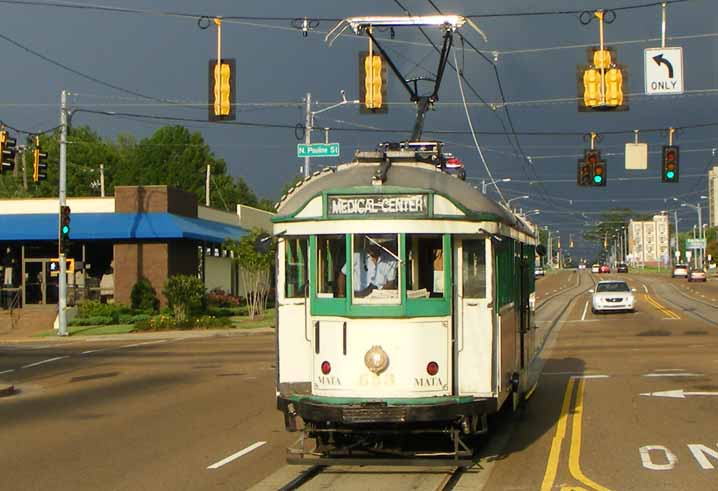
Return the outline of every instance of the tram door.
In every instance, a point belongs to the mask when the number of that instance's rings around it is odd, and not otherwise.
[[[520,288],[519,311],[520,339],[521,363],[520,368],[524,369],[527,367],[528,357],[531,352],[530,340],[530,315],[529,294],[528,290],[529,286],[529,269],[525,259],[520,258]]]
[[[458,394],[490,395],[495,388],[493,371],[494,343],[493,311],[491,305],[491,282],[486,279],[491,277],[490,264],[490,250],[487,250],[485,237],[479,238],[464,238],[456,241],[455,276],[457,284],[455,310],[456,327],[455,358],[459,362],[455,364],[455,380],[458,385]]]

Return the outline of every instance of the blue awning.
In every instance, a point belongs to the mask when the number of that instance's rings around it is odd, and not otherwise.
[[[202,219],[186,217],[164,212],[158,213],[73,213],[71,219],[71,231],[70,236],[72,240],[161,240],[184,239],[220,243],[227,239],[238,239],[247,234],[246,230],[240,227]],[[58,241],[58,214],[14,214],[12,215],[0,215],[0,241]]]

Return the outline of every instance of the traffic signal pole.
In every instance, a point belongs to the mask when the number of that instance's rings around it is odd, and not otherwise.
[[[305,103],[306,101],[305,120],[305,144],[311,144],[311,135],[313,123],[313,117],[311,109],[311,93],[307,93]],[[310,163],[310,159],[308,156],[304,158],[304,167],[303,169],[305,177],[309,177],[310,173],[309,167]]]
[[[67,271],[64,251],[62,245],[60,225],[61,221],[60,213],[58,210],[58,236],[59,280],[58,317],[58,336],[67,336],[67,319],[66,315],[67,305]],[[60,117],[61,125],[60,148],[59,177],[59,210],[66,205],[66,182],[67,126],[67,92],[62,89],[61,96],[61,108]]]

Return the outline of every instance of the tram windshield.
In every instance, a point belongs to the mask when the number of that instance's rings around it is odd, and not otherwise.
[[[352,271],[353,297],[355,303],[395,303],[399,301],[399,270],[398,266],[400,261],[398,245],[398,236],[394,234],[355,234],[353,238]]]
[[[406,255],[407,259],[404,270],[406,277],[407,298],[429,298],[442,297],[444,293],[444,262],[442,236],[438,234],[407,234],[406,239]]]

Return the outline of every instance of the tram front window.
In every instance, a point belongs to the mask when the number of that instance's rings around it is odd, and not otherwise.
[[[317,295],[321,298],[341,298],[345,297],[345,293],[344,289],[345,281],[340,272],[346,260],[346,243],[344,235],[326,235],[317,237]]]
[[[307,259],[307,238],[304,237],[298,238],[291,237],[286,239],[285,246],[285,298],[301,298],[306,295],[307,275],[308,264]]]
[[[396,303],[400,300],[398,287],[399,283],[398,270],[399,257],[398,238],[397,234],[358,234],[353,236],[352,273],[353,297],[356,303]],[[342,269],[342,273],[346,274],[346,267]]]
[[[407,234],[406,239],[406,249],[407,258],[405,270],[407,289],[407,298],[415,298],[442,297],[444,293],[444,256],[442,236],[438,234]]]

